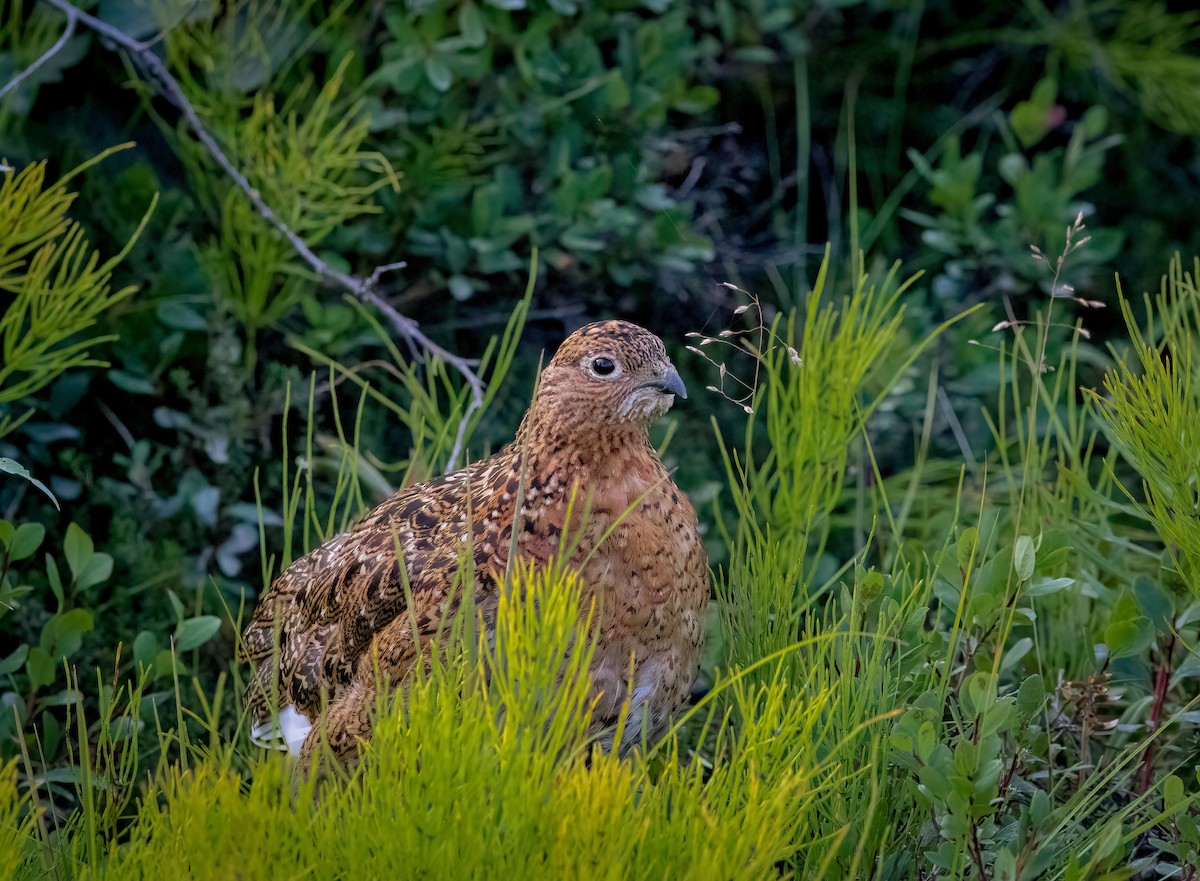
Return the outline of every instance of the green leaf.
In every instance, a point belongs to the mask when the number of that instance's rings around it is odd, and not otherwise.
[[[135,664],[142,668],[151,666],[160,648],[157,636],[149,630],[141,630],[133,642],[133,653]]]
[[[964,709],[967,714],[973,716],[981,713],[994,703],[995,697],[995,677],[989,672],[980,671],[973,674],[967,679],[966,686],[961,692],[961,697]]]
[[[49,497],[57,509],[61,510],[58,500],[50,490],[39,480],[34,478],[26,468],[11,458],[0,457],[0,473],[13,474],[28,481]]]
[[[56,615],[49,620],[43,628],[41,639],[41,647],[52,654],[55,658],[70,657],[80,649],[83,635],[93,629],[94,623],[92,612],[84,609],[77,608]]]
[[[453,81],[453,74],[448,64],[441,57],[431,55],[426,58],[424,66],[427,79],[436,90],[443,92],[448,91]]]
[[[1123,827],[1119,818],[1113,817],[1104,826],[1096,842],[1094,853],[1095,859],[1101,859],[1115,854],[1122,845],[1123,835]]]
[[[493,182],[476,188],[472,196],[471,209],[472,228],[476,236],[483,237],[488,236],[494,229],[502,214],[503,206],[503,200],[499,185]]]
[[[884,575],[879,571],[872,569],[863,575],[856,585],[857,591],[863,600],[869,602],[875,599],[881,592],[886,582]]]
[[[1029,167],[1026,159],[1021,153],[1009,153],[1002,157],[997,164],[998,171],[1002,179],[1007,183],[1013,186],[1027,173]]]
[[[992,704],[981,718],[981,731],[983,735],[995,734],[1003,731],[1007,731],[1011,723],[1014,711],[1014,705],[1011,698],[1004,698]]]
[[[1174,602],[1171,594],[1158,580],[1139,575],[1133,582],[1133,590],[1139,606],[1156,627],[1163,630],[1168,629],[1174,616]]]
[[[1047,77],[1037,83],[1029,100],[1019,102],[1010,114],[1010,119],[1013,130],[1024,147],[1029,148],[1041,140],[1054,125],[1053,110],[1057,94],[1057,83],[1055,79]]]
[[[918,730],[916,746],[916,753],[923,763],[928,763],[933,751],[937,744],[937,733],[935,725],[932,721],[927,720],[923,722]]]
[[[70,688],[64,688],[44,697],[42,701],[46,706],[55,707],[62,707],[78,703],[81,699],[81,694],[78,690]],[[61,669],[61,663],[57,665]]]
[[[1094,139],[1104,134],[1108,127],[1108,109],[1100,104],[1089,108],[1085,111],[1079,123],[1087,138]]]
[[[45,687],[53,683],[55,679],[57,666],[54,657],[44,649],[39,646],[35,646],[29,650],[26,662],[26,670],[29,677],[31,688],[36,689]]]
[[[166,326],[174,329],[186,331],[206,331],[208,327],[206,319],[193,308],[178,300],[163,300],[156,308],[156,314],[159,321]]]
[[[1012,852],[1008,850],[1001,850],[996,853],[993,869],[993,878],[997,881],[1016,881],[1017,875],[1016,859]]]
[[[174,615],[177,622],[181,622],[184,620],[185,612],[183,605],[174,591],[168,590],[167,595],[168,600],[171,604]]]
[[[119,369],[111,369],[104,374],[108,380],[121,390],[132,394],[151,395],[158,394],[155,384],[148,378]]]
[[[100,0],[98,8],[94,13],[113,27],[119,29],[133,38],[137,39],[150,37],[161,30],[162,26],[155,7],[149,4],[129,3],[122,0]]]
[[[185,620],[178,625],[175,632],[175,650],[182,652],[189,651],[198,647],[209,641],[220,629],[221,621],[217,616],[207,615],[195,617]]]
[[[1048,821],[1053,809],[1053,805],[1049,796],[1044,790],[1037,789],[1031,798],[1029,808],[1030,823],[1035,828],[1041,827]]]
[[[449,289],[452,297],[459,302],[463,302],[471,298],[474,293],[474,287],[470,279],[464,276],[456,274],[451,276],[448,280]]]
[[[58,608],[61,609],[65,600],[65,593],[63,584],[57,563],[49,554],[45,554],[47,579],[58,604]]]
[[[184,666],[182,662],[178,662],[175,655],[171,650],[163,649],[158,652],[153,661],[154,678],[158,679],[172,676],[178,669],[181,674],[184,670]]]
[[[924,765],[917,774],[921,785],[925,787],[933,798],[943,800],[948,796],[951,790],[950,783],[942,772],[932,765]]]
[[[1031,578],[1034,571],[1036,559],[1033,539],[1026,535],[1020,535],[1017,540],[1014,549],[1013,557],[1015,571],[1020,582],[1026,582]]]
[[[72,577],[73,582],[77,580],[80,574],[90,562],[94,553],[94,545],[90,536],[73,521],[68,527],[64,543],[64,551]]]
[[[1149,619],[1142,615],[1136,600],[1129,591],[1123,589],[1111,611],[1110,623],[1104,630],[1104,640],[1112,658],[1131,657],[1138,655],[1148,648],[1155,638],[1155,632]]]
[[[1023,596],[1028,597],[1037,597],[1055,593],[1074,584],[1076,580],[1062,576],[1061,578],[1042,578],[1027,585],[1023,590]]]
[[[62,729],[57,719],[52,711],[48,709],[42,712],[41,724],[42,736],[42,748],[47,755],[54,755],[61,741]],[[77,772],[77,768],[62,768],[53,770],[49,773],[60,772],[66,772],[72,776]],[[43,778],[50,781],[50,773]]]
[[[774,64],[778,57],[775,51],[766,46],[759,45],[757,46],[745,46],[735,49],[732,54],[734,59],[745,64],[762,65]]]
[[[662,23],[653,18],[642,23],[637,29],[635,36],[635,45],[638,59],[643,69],[649,68],[651,62],[662,54],[665,42]]]
[[[1024,637],[1010,644],[1004,651],[1001,669],[1003,672],[1009,670],[1018,664],[1029,652],[1032,648],[1033,644],[1032,638]]]
[[[32,556],[40,546],[45,536],[45,529],[41,524],[31,523],[24,523],[17,528],[8,546],[10,560],[15,561],[26,559]]]
[[[77,590],[82,591],[105,581],[111,576],[113,568],[113,558],[105,553],[94,553],[82,571],[76,577],[74,582]]]
[[[605,249],[605,240],[594,235],[588,230],[577,225],[563,231],[560,237],[560,242],[564,248],[571,251],[599,252]]]
[[[4,659],[0,661],[0,675],[7,675],[13,673],[18,670],[25,661],[30,649],[29,644],[22,644]]]
[[[1131,657],[1139,655],[1148,648],[1153,641],[1155,634],[1143,617],[1140,621],[1129,620],[1112,622],[1104,631],[1104,640],[1109,649],[1111,658]]]
[[[674,109],[680,112],[693,115],[703,113],[712,108],[719,101],[720,94],[715,87],[704,85],[691,87],[674,102]]]
[[[1029,719],[1039,712],[1045,700],[1045,687],[1040,674],[1033,674],[1022,681],[1018,689],[1016,700],[1018,713],[1022,718]]]
[[[956,554],[957,564],[960,570],[967,571],[978,544],[978,529],[970,526],[962,531],[956,544]]]
[[[474,2],[467,2],[460,7],[458,15],[458,23],[459,31],[465,43],[472,48],[481,48],[487,43],[486,21],[482,12]]]
[[[1162,787],[1164,810],[1171,813],[1185,800],[1186,796],[1182,779],[1176,775],[1172,774],[1167,776],[1163,781]]]
[[[605,78],[604,97],[610,111],[616,112],[624,109],[629,106],[631,98],[630,89],[620,70],[613,68]]]

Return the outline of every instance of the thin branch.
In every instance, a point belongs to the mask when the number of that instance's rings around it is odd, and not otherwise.
[[[62,50],[73,35],[77,20],[77,12],[74,7],[62,10],[66,14],[67,20],[65,29],[57,41],[30,65],[18,74],[0,89],[0,99],[16,88],[25,80],[51,59],[55,55]]]
[[[461,419],[446,471],[452,471],[462,451],[466,430],[472,414],[483,404],[483,383],[472,368],[473,361],[453,354],[421,332],[418,322],[401,313],[378,294],[377,287],[383,275],[405,267],[404,262],[380,265],[365,279],[338,271],[323,260],[278,216],[230,159],[204,125],[195,109],[162,60],[152,50],[153,44],[139,41],[113,26],[84,12],[65,0],[44,0],[73,20],[77,20],[104,38],[127,51],[162,96],[178,109],[195,136],[266,221],[279,232],[319,277],[328,283],[344,288],[359,299],[376,307],[407,342],[429,355],[439,358],[461,375],[471,391],[471,399]]]

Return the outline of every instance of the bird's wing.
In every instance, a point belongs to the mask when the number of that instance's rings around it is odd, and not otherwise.
[[[338,687],[349,683],[376,635],[402,614],[415,620],[418,632],[434,630],[449,611],[446,600],[456,597],[455,581],[464,547],[472,549],[476,565],[476,583],[506,557],[507,548],[499,548],[497,524],[503,516],[490,517],[509,468],[495,457],[467,469],[396,493],[365,516],[359,523],[299,559],[278,577],[260,603],[244,633],[240,656],[257,665],[245,701],[255,723],[270,719],[272,709],[292,706],[309,718],[316,718],[324,689],[331,697]],[[413,608],[408,609],[407,597],[412,596]]]

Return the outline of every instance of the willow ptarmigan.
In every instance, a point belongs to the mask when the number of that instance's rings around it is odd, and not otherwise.
[[[359,742],[369,736],[381,676],[394,685],[403,679],[456,600],[451,586],[465,542],[474,556],[474,594],[485,627],[492,626],[498,586],[506,569],[514,531],[516,555],[525,560],[544,563],[559,550],[573,491],[588,510],[571,562],[579,572],[586,598],[597,602],[597,647],[589,676],[596,699],[593,732],[611,731],[628,700],[622,749],[659,730],[688,695],[697,667],[708,593],[707,565],[692,506],[673,483],[648,440],[648,424],[687,393],[658,336],[623,320],[587,325],[566,339],[543,372],[533,401],[512,443],[493,456],[447,476],[398,491],[349,529],[295,562],[274,581],[245,631],[241,654],[257,666],[246,698],[257,743],[293,751],[307,768],[321,739],[320,711],[325,705],[325,738],[338,762],[353,763]],[[401,550],[414,610],[408,610],[397,548]],[[268,711],[277,695],[279,714]]]

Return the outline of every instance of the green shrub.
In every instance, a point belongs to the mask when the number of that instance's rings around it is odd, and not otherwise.
[[[1192,593],[1200,598],[1200,489],[1200,442],[1195,433],[1200,422],[1200,294],[1195,282],[1200,276],[1200,261],[1190,273],[1185,273],[1177,256],[1156,300],[1146,297],[1147,331],[1143,333],[1128,301],[1122,299],[1121,305],[1133,343],[1135,365],[1121,361],[1105,378],[1106,397],[1094,396],[1101,403],[1100,414],[1106,429],[1121,453],[1143,479],[1140,495],[1125,491],[1143,518],[1154,526],[1182,581]]]
[[[80,336],[94,329],[103,314],[136,291],[132,285],[111,291],[112,272],[129,251],[154,210],[155,198],[127,246],[118,254],[102,263],[80,225],[66,216],[78,196],[67,189],[69,181],[117,150],[109,150],[75,169],[47,187],[45,162],[35,163],[17,172],[6,170],[0,183],[0,291],[8,297],[0,320],[0,345],[3,351],[0,380],[0,437],[10,432],[32,414],[28,411],[14,415],[9,408],[33,396],[69,369],[108,365],[90,356],[90,348],[116,339],[113,335]]]

